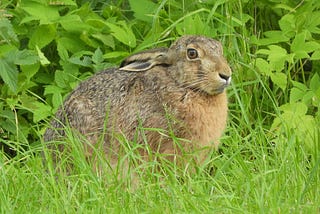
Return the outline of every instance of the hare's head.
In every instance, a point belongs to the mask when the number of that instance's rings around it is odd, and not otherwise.
[[[184,36],[179,39],[168,49],[164,48],[147,51],[129,57],[123,61],[120,67],[120,70],[127,71],[143,71],[148,70],[156,66],[166,66],[170,74],[175,81],[183,87],[190,88],[194,90],[212,95],[222,93],[226,87],[230,84],[231,78],[231,70],[226,60],[223,55],[223,51],[221,43],[215,40],[201,36]]]
[[[172,60],[170,64],[176,68],[171,71],[177,82],[178,82],[184,86],[202,92],[212,95],[218,94],[224,91],[225,88],[230,84],[231,78],[231,70],[226,60],[223,55],[223,51],[221,43],[212,39],[200,36],[184,36],[175,42],[169,49],[167,54],[168,60]]]

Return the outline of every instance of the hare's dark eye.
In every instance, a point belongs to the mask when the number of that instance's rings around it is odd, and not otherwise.
[[[190,59],[196,59],[198,57],[198,53],[196,49],[190,48],[188,49],[187,50],[187,57]]]

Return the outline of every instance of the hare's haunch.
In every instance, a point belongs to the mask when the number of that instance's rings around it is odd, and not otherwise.
[[[51,141],[64,137],[63,124],[68,124],[71,128],[87,138],[90,143],[94,145],[104,133],[103,147],[106,155],[110,155],[111,147],[113,153],[117,153],[119,145],[114,133],[124,134],[128,140],[143,144],[147,143],[151,151],[173,156],[180,153],[169,135],[161,134],[153,129],[144,129],[142,134],[137,127],[154,128],[158,130],[170,130],[176,137],[191,140],[181,142],[183,151],[190,151],[207,147],[214,147],[218,145],[218,141],[226,125],[227,113],[227,99],[225,89],[231,82],[231,70],[223,56],[223,50],[221,45],[218,41],[201,36],[184,36],[179,39],[169,48],[162,48],[144,51],[131,56],[124,60],[119,67],[100,72],[83,82],[68,96],[63,105],[58,111],[52,125],[45,133],[45,141]],[[145,151],[140,151],[143,155]],[[88,153],[90,157],[90,148]]]

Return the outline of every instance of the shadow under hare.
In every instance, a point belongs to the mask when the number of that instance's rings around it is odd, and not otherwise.
[[[86,138],[91,145],[86,147],[86,155],[89,159],[93,152],[92,148],[100,141],[103,151],[112,167],[118,162],[121,144],[115,133],[122,134],[131,142],[147,146],[138,150],[142,157],[147,157],[150,152],[164,155],[165,159],[172,162],[176,161],[178,156],[207,148],[216,148],[225,127],[227,118],[227,98],[225,89],[231,82],[231,70],[223,56],[222,45],[218,41],[201,36],[183,36],[169,47],[149,50],[132,55],[125,59],[118,68],[109,69],[96,74],[83,82],[70,94],[56,114],[56,118],[52,122],[50,127],[46,131],[44,137],[45,141],[54,141],[63,138],[66,134],[64,130],[65,124]],[[195,158],[197,163],[206,158],[207,152],[198,152]],[[175,143],[170,133],[174,134],[177,139],[186,139]],[[169,132],[161,132],[156,130],[166,130]],[[57,150],[63,150],[62,144]],[[142,126],[146,129],[138,129]]]

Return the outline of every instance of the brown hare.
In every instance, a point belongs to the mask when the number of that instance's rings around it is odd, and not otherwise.
[[[125,59],[118,68],[109,69],[96,74],[79,85],[66,99],[56,115],[56,119],[52,121],[50,128],[46,130],[44,137],[45,141],[53,141],[61,138],[66,135],[63,128],[65,123],[86,138],[91,145],[86,148],[88,158],[92,155],[92,147],[100,141],[105,155],[111,161],[111,165],[116,164],[119,157],[121,144],[114,133],[122,134],[129,140],[143,145],[148,144],[148,149],[139,149],[142,158],[151,152],[164,155],[168,161],[175,161],[177,156],[206,148],[214,148],[218,146],[219,140],[226,125],[227,115],[227,98],[225,89],[231,82],[231,70],[223,54],[222,45],[218,41],[201,36],[183,36],[169,47],[149,50],[132,55]],[[206,153],[201,152],[196,157],[197,161],[201,161],[206,158]],[[178,147],[169,133],[174,133],[177,139],[188,139],[179,141]],[[170,130],[164,134],[156,130]],[[143,127],[147,129],[140,129],[136,127]]]

